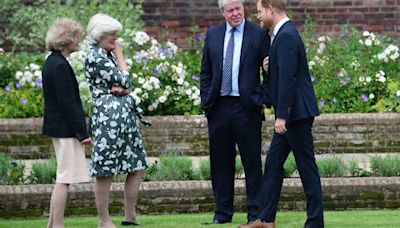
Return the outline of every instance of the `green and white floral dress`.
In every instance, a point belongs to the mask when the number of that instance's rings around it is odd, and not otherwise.
[[[147,167],[146,154],[139,128],[138,118],[135,113],[137,108],[134,100],[130,95],[120,96],[111,94],[111,89],[113,85],[120,86],[129,89],[131,86],[130,76],[128,72],[121,72],[118,67],[116,58],[105,50],[96,46],[91,46],[85,62],[85,67],[86,75],[92,95],[93,103],[93,114],[91,118],[91,122],[92,136],[94,140],[92,152],[92,164],[90,172],[91,176],[97,177],[106,176],[111,176],[119,174],[128,173],[139,170],[143,170]]]

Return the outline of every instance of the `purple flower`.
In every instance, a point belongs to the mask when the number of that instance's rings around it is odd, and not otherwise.
[[[18,90],[21,86],[21,84],[17,82],[15,85],[15,86]]]
[[[195,74],[193,75],[192,76],[192,80],[198,81],[199,80],[199,76]]]
[[[345,85],[350,81],[350,77],[346,77],[345,79],[341,80],[341,84],[344,85]]]
[[[200,34],[198,35],[196,35],[196,41],[200,41],[204,40],[204,36]]]
[[[364,94],[362,94],[361,97],[364,102],[367,102],[369,100],[368,96],[367,96]]]
[[[28,99],[26,98],[22,98],[21,101],[21,103],[25,105],[28,101]]]
[[[6,93],[7,92],[10,92],[11,90],[11,88],[8,84],[5,88]]]
[[[333,104],[334,102],[336,105],[337,101],[337,100],[334,96],[333,100]]]
[[[42,79],[37,79],[36,82],[36,84],[40,84],[38,85],[42,84]]]
[[[322,99],[319,103],[320,107],[324,107],[325,103],[324,99],[323,101]]]

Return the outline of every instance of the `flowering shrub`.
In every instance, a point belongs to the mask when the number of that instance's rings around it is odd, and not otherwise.
[[[387,112],[400,111],[400,81],[399,48],[395,44],[391,44],[389,38],[382,36],[379,37],[374,34],[367,31],[361,33],[355,30],[352,31],[344,30],[338,39],[334,39],[324,36],[314,39],[307,39],[306,44],[308,55],[310,71],[319,102],[319,106],[322,112]]]
[[[310,71],[318,99],[321,112],[400,112],[400,61],[398,44],[384,36],[379,36],[367,31],[363,32],[344,30],[337,39],[326,36],[314,37],[312,26],[308,26],[303,32],[303,36],[307,50]],[[122,34],[126,59],[132,78],[133,88],[130,94],[144,111],[146,115],[167,115],[198,114],[202,113],[200,106],[199,89],[199,76],[201,57],[202,36],[196,37],[190,49],[181,50],[172,42],[159,42],[144,32],[131,29],[125,29]],[[43,65],[44,55],[32,57],[16,58],[14,54],[0,52],[0,73],[6,77],[0,77],[1,89],[0,94],[4,99],[0,99],[0,117],[6,118],[19,117],[41,116],[43,111],[40,71],[39,66]],[[83,43],[81,51],[72,54],[69,59],[79,81],[80,91],[86,113],[90,114],[91,98],[84,72],[84,62],[87,44]]]

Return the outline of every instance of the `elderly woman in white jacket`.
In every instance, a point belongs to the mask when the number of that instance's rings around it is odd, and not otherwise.
[[[110,218],[108,208],[109,192],[113,176],[120,174],[127,174],[124,189],[125,218],[120,225],[138,225],[135,208],[140,184],[144,171],[147,166],[146,156],[141,135],[139,129],[137,110],[134,99],[127,94],[131,88],[131,81],[124,58],[121,45],[117,40],[117,32],[122,29],[122,25],[115,19],[105,14],[96,14],[90,20],[88,26],[88,39],[91,44],[85,63],[86,76],[91,90],[93,101],[93,115],[91,119],[91,125],[93,141],[91,176],[96,177],[95,193],[97,210],[99,215],[99,227],[106,228],[115,227]]]

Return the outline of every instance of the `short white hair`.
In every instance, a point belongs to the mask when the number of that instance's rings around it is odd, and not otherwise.
[[[225,0],[218,0],[218,4],[219,8],[221,11],[224,10],[224,6]],[[233,0],[233,2],[240,2],[243,6],[245,1],[246,0]]]
[[[87,31],[87,37],[89,41],[90,42],[94,44],[98,44],[100,41],[105,35],[114,33],[119,31],[122,30],[122,25],[119,21],[112,17],[108,16],[109,15],[99,13],[91,17],[88,24]]]

